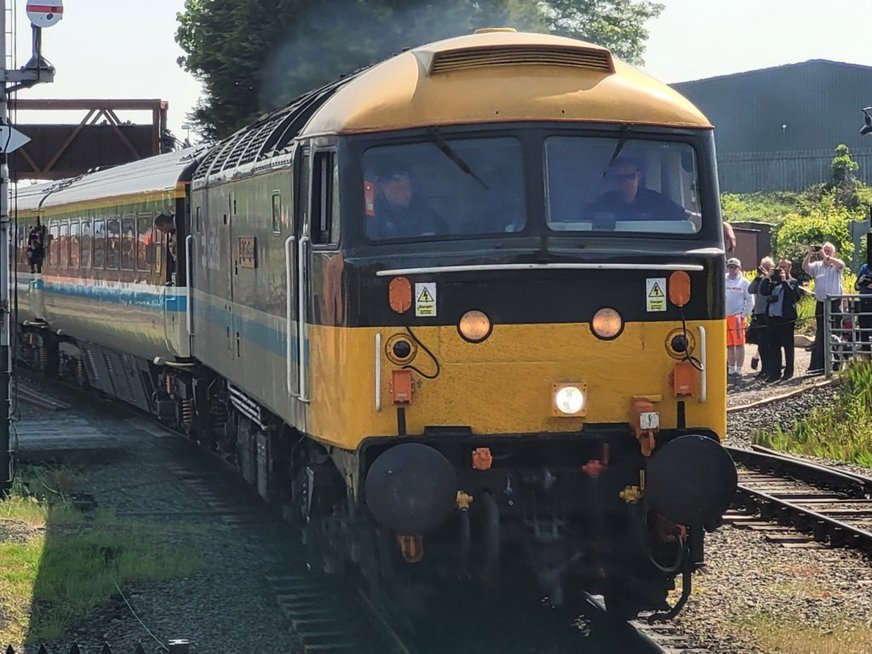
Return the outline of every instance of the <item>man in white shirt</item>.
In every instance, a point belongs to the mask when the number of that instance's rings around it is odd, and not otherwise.
[[[808,251],[802,263],[803,270],[815,280],[815,289],[816,307],[815,311],[816,321],[816,331],[808,374],[821,374],[824,370],[824,304],[828,296],[839,296],[843,294],[842,278],[845,265],[843,261],[837,258],[835,246],[829,241],[820,246],[809,246]],[[834,314],[838,313],[841,299],[837,297],[832,302],[831,309]]]
[[[734,257],[727,260],[726,291],[727,349],[728,378],[740,379],[745,357],[745,340],[746,316],[750,315],[753,304],[753,297],[749,291],[749,281],[742,275],[741,262]]]

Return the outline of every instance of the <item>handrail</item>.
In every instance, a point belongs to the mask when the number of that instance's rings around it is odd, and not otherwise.
[[[193,235],[189,234],[185,238],[186,261],[186,325],[189,338],[194,335],[193,327],[192,298],[193,265],[192,258],[194,239]]]
[[[294,245],[296,240],[292,234],[285,241],[284,247],[286,260],[285,264],[286,280],[286,382],[288,395],[299,397],[294,389],[293,378],[293,324],[292,317],[294,293],[293,258]]]
[[[375,394],[375,409],[377,412],[381,410],[381,381],[382,371],[381,352],[382,334],[378,331],[375,335]]]
[[[701,370],[700,369],[701,377],[700,386],[699,403],[704,403],[707,399],[707,335],[705,327],[699,324],[698,328],[700,344],[700,355],[699,359]]]
[[[309,236],[302,236],[299,241],[298,247],[298,339],[299,381],[299,399],[304,402],[308,402],[305,360],[306,352],[305,333],[307,317],[306,307],[307,295],[306,291],[307,281],[305,264],[306,260],[306,247],[310,241]]]

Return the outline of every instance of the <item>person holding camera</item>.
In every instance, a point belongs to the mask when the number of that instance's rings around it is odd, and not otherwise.
[[[750,324],[747,335],[746,342],[757,344],[757,353],[751,362],[752,368],[756,369],[756,358],[761,365],[760,370],[756,377],[765,379],[771,375],[768,338],[768,331],[766,327],[766,312],[768,301],[768,294],[761,293],[761,282],[768,277],[775,264],[771,257],[767,256],[761,259],[755,279],[750,282],[748,292],[754,296],[754,305]]]
[[[869,262],[865,262],[860,269],[855,284],[855,288],[860,296],[860,310],[859,323],[860,331],[859,336],[860,340],[863,344],[862,348],[864,352],[868,353],[872,352],[872,348],[870,348],[870,341],[872,341],[872,331],[864,331],[867,330],[872,330],[872,272],[870,269]]]
[[[808,251],[802,263],[803,270],[815,280],[815,287],[814,292],[816,300],[815,316],[816,320],[816,331],[808,374],[820,374],[824,372],[824,302],[828,300],[828,296],[838,296],[843,294],[842,276],[845,265],[843,261],[837,258],[835,246],[828,241],[821,245],[813,245],[808,247]],[[830,299],[832,314],[837,315],[840,309],[840,298]]]
[[[794,329],[797,316],[796,305],[799,299],[798,281],[791,276],[792,263],[788,260],[783,258],[777,267],[773,268],[770,275],[762,280],[760,286],[760,293],[766,296],[767,354],[766,358],[769,363],[766,380],[770,383],[790,380],[794,374]],[[784,367],[782,372],[782,349],[784,353]]]

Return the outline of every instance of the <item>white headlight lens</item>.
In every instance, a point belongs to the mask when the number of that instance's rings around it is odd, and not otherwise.
[[[460,334],[467,340],[473,342],[479,342],[484,340],[491,332],[492,325],[490,320],[486,314],[480,311],[474,310],[465,313],[461,318],[458,327]]]
[[[577,387],[573,386],[565,386],[558,389],[555,394],[555,404],[558,410],[565,415],[574,415],[580,412],[584,408],[585,397],[583,391]]]
[[[596,312],[591,322],[591,326],[592,330],[596,336],[602,339],[611,339],[616,337],[621,331],[623,327],[623,322],[619,313],[614,308],[603,308]]]

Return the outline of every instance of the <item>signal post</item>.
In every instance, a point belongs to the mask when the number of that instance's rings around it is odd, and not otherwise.
[[[31,140],[9,124],[7,94],[39,83],[52,82],[54,77],[54,68],[41,57],[41,29],[58,23],[63,17],[62,0],[27,0],[26,11],[33,26],[33,48],[31,60],[23,67],[17,70],[7,70],[6,65],[7,48],[6,39],[6,18],[7,0],[0,0],[0,152],[3,156],[0,162],[0,408],[3,413],[0,417],[0,492],[7,494],[12,485],[12,450],[10,441],[11,399],[11,314],[10,291],[11,254],[13,243],[10,230],[9,205],[9,172],[6,156]]]

